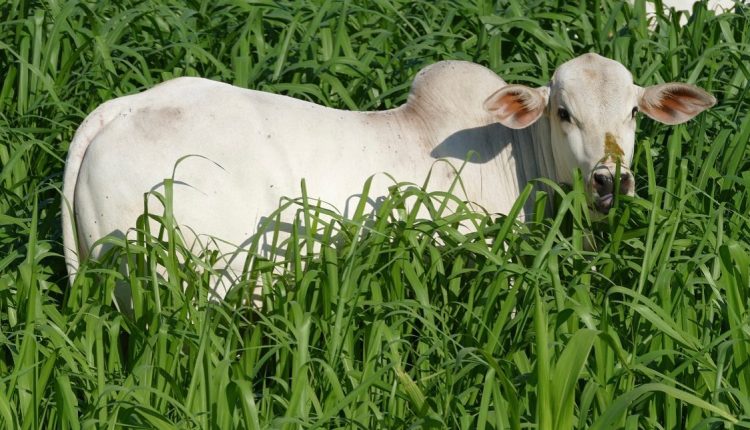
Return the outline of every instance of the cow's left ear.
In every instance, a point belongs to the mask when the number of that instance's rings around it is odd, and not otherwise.
[[[689,120],[701,112],[715,105],[717,100],[706,91],[693,85],[680,83],[666,83],[638,89],[640,93],[639,102],[639,109],[654,120],[671,125],[683,123]]]
[[[549,97],[549,87],[545,87],[533,88],[522,85],[508,85],[493,93],[484,103],[484,109],[494,115],[498,122],[512,129],[522,129],[536,122],[543,113],[547,105]]]

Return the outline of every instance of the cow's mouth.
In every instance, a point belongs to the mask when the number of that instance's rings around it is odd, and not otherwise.
[[[597,211],[603,214],[608,214],[614,203],[614,197],[612,193],[608,193],[598,197],[595,204],[595,207]]]

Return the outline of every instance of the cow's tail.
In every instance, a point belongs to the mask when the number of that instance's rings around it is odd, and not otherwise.
[[[120,107],[111,101],[101,105],[85,118],[77,130],[70,144],[66,161],[63,180],[62,217],[62,225],[64,256],[70,284],[72,284],[79,267],[80,259],[87,252],[79,247],[75,213],[75,191],[83,159],[90,143],[120,112]]]

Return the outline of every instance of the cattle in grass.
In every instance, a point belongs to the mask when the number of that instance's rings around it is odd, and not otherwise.
[[[164,179],[174,176],[174,216],[189,232],[219,238],[216,245],[227,259],[222,263],[229,274],[240,272],[245,259],[237,257],[259,231],[259,223],[279,206],[280,198],[300,195],[300,180],[305,179],[309,196],[331,205],[345,216],[351,215],[364,182],[373,175],[385,171],[398,180],[421,183],[432,168],[430,190],[447,190],[454,181],[454,171],[436,159],[445,158],[459,165],[472,153],[461,174],[466,199],[493,213],[507,213],[529,181],[542,177],[569,184],[577,168],[583,173],[592,210],[606,214],[612,206],[616,182],[621,193],[632,195],[637,184],[629,168],[634,152],[637,114],[641,113],[664,124],[684,123],[716,102],[710,94],[691,84],[667,83],[645,87],[635,85],[630,72],[619,62],[588,53],[560,65],[548,84],[538,87],[508,84],[486,67],[467,62],[447,61],[428,66],[416,76],[406,103],[394,109],[370,113],[332,109],[290,97],[245,89],[205,79],[177,78],[140,93],[108,101],[91,113],[80,126],[70,146],[64,177],[63,229],[66,264],[72,279],[82,258],[101,256],[104,246],[91,247],[106,235],[125,235],[143,212],[144,193],[162,188]],[[388,194],[389,179],[383,174],[374,180],[368,196],[374,200]],[[223,297],[230,282],[217,285],[215,293]]]

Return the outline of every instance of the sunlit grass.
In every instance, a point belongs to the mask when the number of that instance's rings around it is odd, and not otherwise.
[[[0,348],[0,425],[9,428],[452,428],[485,429],[646,428],[750,428],[750,355],[748,313],[750,282],[750,209],[749,104],[750,25],[747,8],[717,17],[698,4],[686,26],[675,16],[656,16],[650,31],[642,3],[591,1],[575,5],[549,0],[496,2],[379,0],[375,1],[38,1],[10,0],[0,4]],[[350,220],[319,218],[313,199],[299,198],[285,210],[299,213],[300,227],[276,263],[249,257],[247,282],[236,286],[224,304],[206,300],[216,255],[181,245],[178,227],[169,216],[161,218],[162,231],[131,231],[127,240],[111,239],[112,251],[101,262],[85,265],[73,286],[68,285],[61,252],[60,192],[64,159],[71,136],[83,117],[104,100],[139,91],[175,76],[197,75],[349,109],[383,109],[404,102],[412,76],[423,66],[442,59],[464,59],[486,64],[510,82],[544,84],[557,64],[589,50],[623,62],[642,86],[676,79],[697,84],[716,95],[720,104],[687,125],[669,128],[641,119],[634,164],[639,196],[622,202],[606,219],[591,226],[579,183],[566,192],[552,186],[560,209],[552,219],[541,216],[522,225],[511,217],[475,213],[459,202],[455,211],[444,210],[440,202],[454,197],[398,186],[373,218],[361,213]],[[121,315],[111,300],[118,283],[134,291],[133,316]],[[252,307],[249,296],[256,279],[261,279],[263,312]],[[544,205],[548,199],[528,191],[525,198]],[[428,207],[433,219],[419,217],[420,206]],[[468,232],[459,224],[479,226]],[[128,273],[118,270],[128,260]]]

